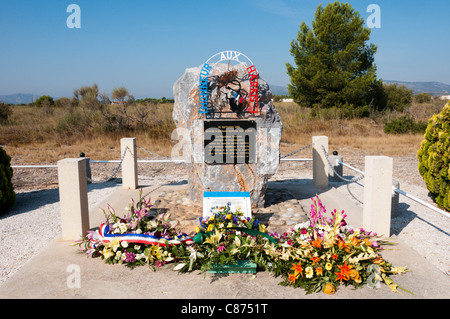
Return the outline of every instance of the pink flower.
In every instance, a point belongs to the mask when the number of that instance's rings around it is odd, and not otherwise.
[[[220,244],[217,249],[218,252],[221,252],[225,250],[226,249],[224,245],[222,244]]]

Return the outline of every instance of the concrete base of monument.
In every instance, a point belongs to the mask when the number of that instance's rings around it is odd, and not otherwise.
[[[40,298],[59,299],[106,298],[119,299],[134,298],[157,299],[249,299],[403,299],[418,298],[449,299],[450,279],[395,236],[389,239],[397,245],[385,249],[382,256],[395,265],[407,267],[410,273],[391,277],[395,282],[416,295],[404,292],[394,293],[384,284],[378,289],[372,289],[366,286],[358,289],[341,285],[334,295],[329,296],[322,293],[306,295],[303,289],[298,289],[277,285],[282,280],[267,272],[227,274],[203,274],[199,271],[183,274],[173,271],[173,265],[168,265],[154,272],[145,266],[132,269],[119,264],[113,265],[105,264],[103,260],[89,258],[72,242],[59,239],[51,241],[47,248],[31,259],[12,276],[0,286],[0,298],[18,298],[29,299]],[[287,231],[296,212],[299,221],[306,217],[311,205],[311,197],[317,194],[329,211],[344,209],[348,216],[347,221],[351,226],[360,227],[362,220],[362,211],[347,201],[332,188],[316,188],[310,183],[293,180],[282,182],[271,182],[267,194],[269,200],[265,207],[254,214],[264,218],[270,227],[278,227],[278,231]],[[172,210],[176,221],[188,229],[196,226],[201,210],[195,210],[200,206],[184,201],[185,183],[160,187],[142,187],[143,194],[151,197],[155,203],[155,209],[165,209]],[[124,211],[130,200],[138,198],[138,190],[124,190],[118,187],[116,192],[106,199],[96,208],[90,211],[90,226],[95,227],[104,221],[104,216],[98,208],[106,209],[108,204],[115,208],[117,214]],[[73,280],[79,274],[79,281]]]

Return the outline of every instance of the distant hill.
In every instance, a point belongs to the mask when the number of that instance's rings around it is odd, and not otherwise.
[[[39,98],[39,95],[28,94],[24,93],[19,93],[15,94],[5,95],[0,95],[0,101],[3,101],[4,103],[11,104],[27,104],[33,102],[38,98]]]
[[[273,95],[289,95],[287,88],[287,87],[280,86],[274,85],[269,85],[270,90]]]
[[[388,84],[396,83],[399,85],[403,85],[412,90],[414,94],[423,93],[428,93],[432,95],[448,95],[450,92],[450,85],[440,82],[409,82],[390,80],[383,80],[383,83]]]

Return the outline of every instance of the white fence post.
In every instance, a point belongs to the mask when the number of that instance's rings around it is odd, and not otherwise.
[[[123,138],[120,140],[121,144],[121,153],[124,157],[122,163],[122,183],[124,189],[133,189],[131,190],[137,189],[138,185],[137,159],[136,138]]]
[[[364,193],[363,216],[363,225],[364,229],[375,232],[379,235],[390,237],[391,214],[392,184],[393,159],[385,156],[365,156],[365,172]]]
[[[86,158],[69,158],[58,161],[58,177],[60,204],[62,227],[62,240],[74,240],[84,236],[89,227],[89,211],[87,189]]]
[[[328,136],[312,136],[313,150],[313,179],[314,185],[319,187],[328,186],[328,165],[326,157],[323,151],[323,147],[328,154]]]

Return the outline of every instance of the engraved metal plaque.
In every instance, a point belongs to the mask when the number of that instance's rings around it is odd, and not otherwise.
[[[255,163],[256,159],[256,122],[251,120],[212,120],[208,121],[204,121],[204,155],[205,163],[210,164],[234,164]]]

